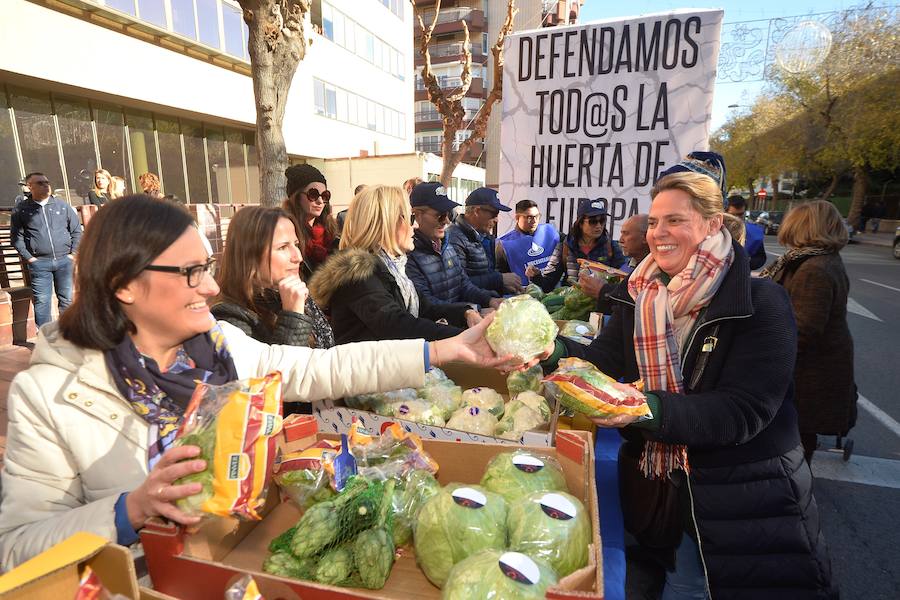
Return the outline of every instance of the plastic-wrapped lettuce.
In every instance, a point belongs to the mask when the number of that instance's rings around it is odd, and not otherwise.
[[[473,406],[466,406],[457,410],[446,423],[446,427],[463,431],[489,436],[493,435],[498,422],[497,418],[489,412],[480,408]]]
[[[425,387],[420,390],[420,394],[434,406],[444,420],[449,419],[452,414],[462,405],[462,388],[454,384],[453,380],[445,379],[430,383],[426,383]]]
[[[529,494],[540,491],[567,491],[567,487],[561,466],[554,458],[519,450],[496,455],[489,463],[480,483],[485,489],[502,495],[508,502],[512,503]]]
[[[514,398],[519,394],[525,391],[532,391],[540,394],[542,390],[542,385],[543,371],[540,365],[536,365],[524,371],[514,371],[509,374],[507,378],[507,386],[510,398]]]
[[[544,296],[542,289],[537,284],[533,283],[529,283],[524,289],[524,293],[540,301]]]
[[[507,539],[506,521],[507,517],[507,503],[502,497],[475,485],[450,484],[428,500],[421,508],[414,529],[415,552],[418,563],[429,580],[438,587],[443,586],[453,565],[482,550],[491,549],[500,550],[506,547]]]
[[[344,402],[350,408],[374,412],[383,416],[392,416],[389,407],[392,403],[414,400],[418,400],[416,390],[409,388],[403,388],[397,390],[381,393],[364,394],[345,398]]]
[[[549,562],[559,577],[564,577],[587,564],[592,535],[590,520],[582,503],[572,495],[562,492],[539,492],[529,495],[512,504],[508,513],[509,549]]]
[[[462,402],[463,406],[472,406],[477,407],[492,414],[498,418],[502,416],[504,411],[504,400],[502,396],[493,389],[484,387],[476,387],[465,391],[462,395]]]
[[[543,397],[533,392],[529,391],[522,393],[514,400],[507,404],[505,413],[498,423],[495,434],[505,439],[516,440],[520,439],[523,433],[548,423],[550,416],[550,409]]]
[[[393,541],[396,548],[401,547],[412,541],[412,529],[422,505],[430,498],[438,493],[441,489],[440,485],[429,471],[417,469],[404,475],[399,481],[393,492],[392,498],[393,518]]]
[[[526,294],[505,299],[496,312],[496,316],[486,331],[485,337],[492,349],[500,356],[512,355],[525,362],[541,354],[554,340],[559,330],[543,304]]]
[[[431,426],[443,427],[445,424],[441,411],[429,403],[419,400],[407,400],[389,404],[390,416],[415,422]]]
[[[442,600],[520,600],[543,599],[548,588],[557,583],[557,576],[547,562],[516,552],[506,552],[495,550],[486,550],[467,558],[454,566],[443,589]]]

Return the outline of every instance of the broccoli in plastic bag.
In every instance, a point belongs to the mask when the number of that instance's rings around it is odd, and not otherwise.
[[[200,383],[197,387],[188,406],[174,446],[197,445],[202,449],[199,457],[207,461],[206,469],[175,481],[173,485],[199,482],[203,485],[202,492],[175,502],[180,509],[191,515],[208,514],[239,517],[257,521],[262,517],[258,512],[264,504],[267,486],[271,478],[276,452],[275,436],[281,430],[281,375],[276,372],[260,378],[251,378],[218,386]]]
[[[507,387],[511,398],[513,399],[522,392],[531,391],[541,394],[542,388],[543,371],[539,364],[523,371],[514,371],[509,374],[507,378]]]
[[[488,327],[485,337],[492,349],[500,356],[513,355],[524,363],[541,354],[554,340],[559,330],[542,304],[527,294],[507,298],[500,306],[493,321]]]
[[[583,504],[576,498],[568,493],[558,492],[535,492],[511,504],[507,522],[509,531],[509,549],[527,554],[533,558],[546,560],[561,578],[588,564],[589,546],[593,541],[590,520]]]
[[[652,418],[645,396],[634,387],[617,382],[597,369],[592,363],[576,358],[565,358],[559,361],[559,367],[544,380],[547,388],[563,406],[591,417],[606,418],[619,415],[630,415],[646,419]]]
[[[472,406],[491,413],[498,418],[502,416],[504,412],[504,400],[502,396],[493,389],[484,387],[476,387],[465,391],[462,395],[462,402],[463,406]]]
[[[474,406],[467,406],[457,410],[446,424],[448,428],[489,436],[493,436],[498,420],[494,415],[487,411]]]

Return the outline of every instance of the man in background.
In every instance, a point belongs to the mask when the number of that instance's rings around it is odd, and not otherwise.
[[[539,271],[549,260],[560,240],[560,234],[553,225],[539,223],[541,215],[536,202],[526,199],[517,203],[515,209],[516,226],[513,230],[500,237],[496,246],[496,268],[502,273],[511,272],[518,275],[523,286],[530,282],[525,272],[530,267]]]
[[[764,230],[760,225],[746,221],[746,201],[742,196],[734,195],[727,198],[727,212],[745,221],[746,239],[744,245],[746,251],[750,259],[750,264],[751,270],[756,270],[761,268],[767,263],[767,257],[764,246]]]

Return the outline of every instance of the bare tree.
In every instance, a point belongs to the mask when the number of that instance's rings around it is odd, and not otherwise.
[[[282,127],[289,90],[298,65],[305,55],[308,43],[304,31],[304,18],[309,9],[309,0],[238,0],[243,12],[243,18],[249,29],[249,39],[248,46],[257,117],[256,142],[260,179],[260,204],[268,206],[279,206],[285,193],[286,181],[284,174],[288,161]]]
[[[432,71],[430,52],[430,45],[440,12],[441,0],[435,2],[435,12],[430,26],[426,26],[420,13],[418,19],[421,35],[419,48],[424,58],[422,76],[429,99],[436,107],[442,118],[443,131],[442,148],[443,166],[439,181],[445,186],[449,186],[453,172],[473,146],[484,138],[493,105],[502,99],[503,45],[506,36],[511,32],[516,11],[515,0],[508,0],[507,12],[505,21],[491,50],[494,59],[492,88],[484,104],[466,128],[465,120],[466,114],[462,101],[472,84],[471,68],[472,60],[468,27],[464,20],[464,38],[461,80],[460,87],[452,89],[442,89],[437,78]],[[467,129],[472,132],[470,137],[460,142],[457,150],[453,149],[457,131]],[[411,0],[414,10],[416,7],[415,0]]]

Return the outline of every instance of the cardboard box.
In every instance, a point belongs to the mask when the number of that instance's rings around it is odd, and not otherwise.
[[[82,570],[89,565],[110,592],[121,594],[132,600],[138,600],[141,596],[141,590],[137,584],[134,563],[131,553],[127,548],[111,543],[105,538],[85,532],[76,534],[17,567],[0,578],[0,598],[7,600],[57,600],[74,598],[77,591]]]
[[[389,416],[382,416],[372,412],[349,408],[341,401],[324,400],[312,403],[312,410],[323,432],[338,434],[348,432],[355,416],[369,431],[380,432],[393,423],[399,423],[407,431],[418,435],[424,439],[474,443],[531,446],[550,446],[554,445],[555,414],[547,427],[526,432],[520,440],[515,441],[442,427],[430,426]],[[508,401],[509,395],[506,383],[506,376],[493,369],[480,368],[461,364],[451,364],[441,368],[449,377],[464,390],[476,387],[487,387],[496,390]]]
[[[142,530],[141,535],[151,576],[158,590],[184,600],[220,600],[226,588],[246,573],[251,573],[264,597],[288,600],[307,600],[353,598],[372,598],[406,600],[437,600],[441,591],[432,585],[416,565],[413,551],[405,549],[395,563],[387,583],[382,590],[366,590],[337,587],[273,576],[260,571],[267,554],[267,546],[272,539],[296,523],[300,516],[299,510],[291,502],[273,505],[262,522],[240,523],[226,519],[210,519],[193,535],[174,525],[152,522]],[[589,565],[565,578],[547,593],[547,597],[557,599],[582,598],[601,599],[603,594],[602,563],[592,437],[588,432],[566,431],[558,434],[556,448],[532,448],[536,454],[555,457],[562,466],[570,492],[583,501],[591,519],[593,536]],[[444,484],[450,482],[477,483],[490,459],[498,453],[510,450],[509,446],[424,440],[425,448],[440,464],[439,479]],[[304,442],[325,437],[320,434]]]

